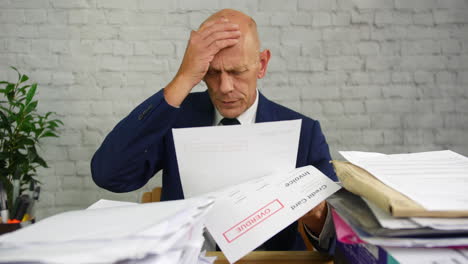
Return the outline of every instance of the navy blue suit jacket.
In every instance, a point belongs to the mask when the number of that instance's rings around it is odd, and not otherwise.
[[[175,200],[184,198],[178,169],[172,132],[172,128],[212,126],[214,122],[214,108],[207,92],[190,93],[179,108],[175,108],[166,103],[162,89],[142,103],[125,118],[110,132],[94,155],[91,162],[92,177],[96,184],[101,187],[113,192],[128,192],[138,189],[146,184],[159,170],[163,170],[162,182],[163,186],[161,200]],[[260,92],[256,119],[256,123],[274,121],[302,119],[299,147],[296,167],[301,167],[307,165],[313,165],[336,182],[336,176],[330,163],[331,159],[326,141],[318,122],[266,99]],[[296,222],[279,233],[264,244],[267,250],[295,250],[304,249],[304,244],[297,232],[297,224]]]

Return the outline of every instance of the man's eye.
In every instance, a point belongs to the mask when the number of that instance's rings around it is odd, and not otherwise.
[[[244,73],[248,71],[233,71],[232,74],[238,76],[238,75],[242,75]]]
[[[216,75],[218,72],[215,70],[208,70],[207,73],[207,75]]]

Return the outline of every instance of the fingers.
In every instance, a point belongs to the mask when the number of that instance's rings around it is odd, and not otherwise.
[[[326,201],[323,201],[320,203],[304,215],[307,216],[312,216],[317,214],[318,213],[322,213],[325,207],[326,208],[327,208],[327,204]]]
[[[218,22],[214,20],[209,20],[211,21],[208,21],[204,23],[199,27],[198,31],[201,31],[205,29],[210,26],[214,25],[214,24]]]
[[[191,32],[187,47],[180,67],[177,76],[189,83],[192,87],[199,83],[205,75],[208,68],[215,55],[222,49],[232,46],[238,43],[241,35],[238,24],[229,23],[227,19],[223,18],[215,21],[208,21],[201,26],[199,30]]]
[[[223,40],[219,40],[212,42],[208,48],[208,49],[210,52],[210,54],[215,54],[222,49],[232,46],[233,46],[239,42],[239,39],[225,39]]]
[[[208,21],[203,24],[198,31],[191,31],[191,41],[201,47],[207,48],[209,46],[214,42],[219,40],[230,39],[235,39],[240,38],[241,33],[239,29],[239,25],[231,23],[225,18],[220,18],[222,19]]]
[[[223,32],[234,31],[238,31],[239,29],[239,25],[225,22],[226,23],[216,23],[211,26],[206,28],[203,30],[199,32],[202,38],[205,39],[217,32]]]
[[[206,29],[206,28],[215,24],[225,23],[229,21],[227,18],[223,17],[216,19],[211,19],[202,23],[197,31],[200,31]]]
[[[241,33],[241,32],[237,30],[238,31],[229,31],[215,32],[208,36],[206,39],[208,39],[212,40],[211,42],[218,40],[227,39],[236,39],[240,37]]]
[[[230,40],[228,39],[236,40],[235,44],[236,43],[237,43],[239,39],[241,34],[240,31],[224,31],[222,32],[216,32],[212,34],[205,39],[206,44],[208,47],[212,45],[214,43],[216,43],[223,40]]]
[[[208,27],[218,23],[218,24],[223,23],[229,22],[227,21],[229,20],[224,17],[223,17],[216,20],[212,19],[213,20],[206,21],[199,27],[198,31],[201,31],[207,28]]]
[[[227,47],[232,46],[238,43],[241,33],[239,29],[239,25],[231,23],[226,19],[224,18],[216,21],[208,25],[204,26],[202,30],[198,32],[200,34],[199,37],[202,38],[208,51],[212,54],[216,54],[220,50]]]

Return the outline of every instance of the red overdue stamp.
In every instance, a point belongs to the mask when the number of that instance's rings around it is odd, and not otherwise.
[[[268,218],[283,208],[285,207],[277,198],[252,214],[240,222],[223,233],[224,238],[226,239],[228,243],[232,242],[260,223]]]

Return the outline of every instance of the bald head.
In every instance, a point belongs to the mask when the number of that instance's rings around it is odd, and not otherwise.
[[[208,70],[203,79],[207,85],[210,97],[213,104],[222,116],[230,118],[235,118],[239,116],[253,105],[257,97],[257,79],[264,78],[270,56],[270,50],[260,51],[260,44],[255,21],[247,15],[241,12],[230,9],[224,9],[210,16],[201,26],[199,31],[214,27],[217,24],[237,24],[240,34],[237,43],[225,47],[221,49],[215,54],[210,62]]]
[[[239,11],[231,9],[223,9],[213,14],[204,21],[200,26],[202,29],[206,23],[210,21],[216,21],[223,18],[228,19],[231,23],[238,24],[241,32],[240,40],[238,45],[241,45],[247,48],[251,48],[258,52],[260,48],[260,44],[258,35],[256,22],[249,16]]]

